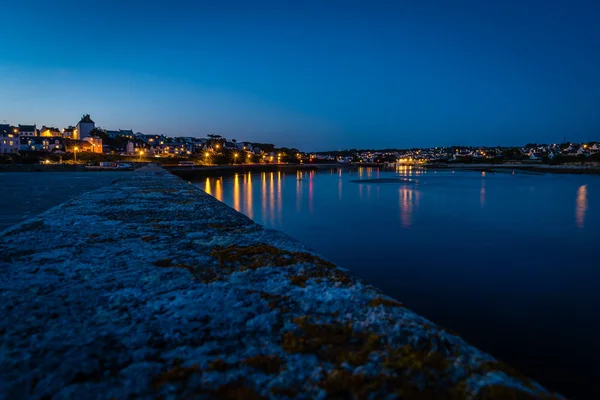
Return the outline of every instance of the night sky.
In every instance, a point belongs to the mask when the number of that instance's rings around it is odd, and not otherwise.
[[[0,7],[0,122],[61,126],[74,125],[83,113],[89,113],[100,127],[173,135],[198,136],[215,133],[240,140],[263,141],[310,150],[455,145],[523,145],[529,142],[587,141],[600,139],[600,1],[527,0],[310,2],[214,1],[212,5],[178,1],[94,1],[92,7],[81,1],[6,1]]]

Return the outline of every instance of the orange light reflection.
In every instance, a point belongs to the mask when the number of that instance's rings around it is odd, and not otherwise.
[[[205,184],[205,188],[204,189],[207,194],[211,195],[211,191],[210,180],[207,176]]]
[[[579,228],[584,228],[585,217],[588,206],[587,195],[587,185],[582,185],[584,186],[579,187],[577,194],[576,205],[576,223]]]
[[[266,177],[266,173],[262,171],[261,176],[261,191],[262,221],[264,225],[266,222],[267,200],[267,192]]]
[[[408,187],[399,189],[399,196],[400,216],[401,224],[403,228],[410,228],[413,223],[413,215],[415,207],[418,207],[419,199],[419,192]]]
[[[215,181],[215,192],[214,196],[220,201],[223,201],[223,195],[222,182],[222,178],[220,178]]]
[[[240,186],[239,177],[237,173],[234,175],[233,194],[233,207],[236,211],[240,212],[241,211],[240,202]]]
[[[251,174],[252,173],[248,172],[247,180],[246,193],[246,204],[247,214],[249,218],[253,219],[253,194],[252,183]]]

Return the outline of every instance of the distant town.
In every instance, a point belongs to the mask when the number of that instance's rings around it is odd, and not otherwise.
[[[457,146],[426,148],[374,150],[358,149],[307,153],[294,148],[278,147],[274,144],[241,141],[216,134],[209,134],[204,137],[171,137],[164,135],[146,134],[129,129],[110,130],[98,127],[87,113],[75,125],[62,128],[50,126],[0,124],[0,164],[97,164],[109,162],[159,162],[163,164],[178,163],[185,165],[253,164],[260,163],[327,163],[396,165],[413,165],[439,163],[480,163],[484,164],[517,163],[545,163],[549,164],[588,163],[600,163],[600,142],[576,143],[569,142],[546,144],[529,143],[521,147],[481,147]]]

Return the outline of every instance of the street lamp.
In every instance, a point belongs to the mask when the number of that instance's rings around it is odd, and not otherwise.
[[[234,153],[234,165],[236,161],[238,156],[238,153]]]
[[[76,145],[74,148],[74,163],[77,163],[76,154],[78,150],[78,148]]]
[[[144,153],[143,149],[142,151],[141,149],[139,155],[140,153],[140,162]]]

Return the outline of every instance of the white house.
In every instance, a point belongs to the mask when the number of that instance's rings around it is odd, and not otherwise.
[[[75,139],[81,140],[90,136],[90,132],[95,128],[95,123],[91,119],[89,114],[85,114],[77,124],[76,129],[74,133]]]
[[[19,124],[18,127],[18,133],[20,137],[31,137],[36,136],[37,131],[35,123],[34,125],[23,125]]]

